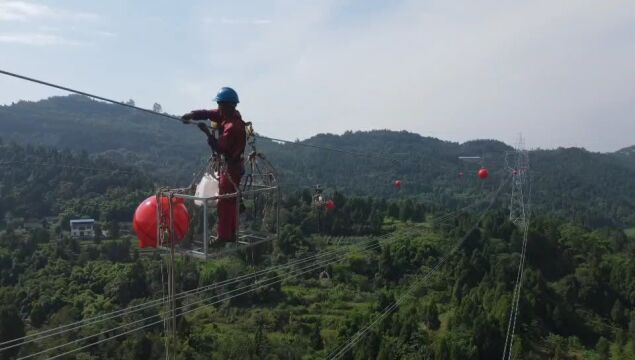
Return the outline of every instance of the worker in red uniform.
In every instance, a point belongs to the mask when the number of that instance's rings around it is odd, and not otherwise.
[[[219,195],[227,194],[236,192],[240,182],[243,169],[243,155],[246,143],[245,123],[236,107],[239,101],[236,91],[228,87],[224,87],[219,90],[214,100],[218,103],[218,108],[213,110],[201,110],[193,111],[182,116],[184,122],[189,123],[193,120],[211,120],[213,128],[219,127],[219,135],[218,139],[211,133],[209,127],[204,123],[198,123],[199,128],[206,134],[208,143],[214,152],[223,156],[226,164],[226,171],[221,171],[219,183]],[[239,198],[218,199],[217,207],[218,213],[218,242],[231,242],[236,241],[236,232],[238,225],[238,216],[237,205],[240,200]]]

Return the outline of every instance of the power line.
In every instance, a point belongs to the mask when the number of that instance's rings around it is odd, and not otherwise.
[[[184,122],[181,118],[165,113],[161,113],[148,109],[143,108],[130,104],[108,98],[83,91],[64,86],[23,75],[0,69],[0,73],[8,76],[31,82],[50,87],[69,92],[93,98],[117,105],[141,111],[146,113],[163,117],[169,119]],[[397,161],[401,160],[392,159],[386,156],[369,153],[357,152],[335,148],[302,143],[282,139],[278,139],[256,134],[255,136],[264,139],[307,147],[348,154],[357,156],[378,158],[386,160]]]
[[[15,73],[10,72],[0,69],[0,74],[2,74],[27,81],[62,90],[97,99],[117,105],[130,108],[155,115],[161,116],[166,118],[173,119],[181,121],[181,119],[171,115],[157,112],[139,107],[119,101],[114,100],[104,97],[97,95],[74,89],[26,76]]]

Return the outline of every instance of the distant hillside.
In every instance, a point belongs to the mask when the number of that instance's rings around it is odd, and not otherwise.
[[[631,156],[635,156],[635,145],[628,147],[619,150],[615,153],[622,155]]]
[[[0,106],[0,135],[5,141],[50,146],[63,149],[86,151],[90,154],[100,154],[122,163],[133,164],[160,178],[189,182],[192,169],[201,159],[208,149],[204,139],[197,130],[183,125],[175,121],[96,101],[76,95],[61,97],[55,97],[36,102],[21,101],[10,106]]]
[[[554,211],[569,218],[573,218],[583,223],[596,226],[613,224],[618,219],[631,224],[635,224],[635,187],[633,181],[635,170],[623,161],[609,154],[594,153],[578,148],[561,148],[556,150],[550,150],[532,151],[531,157],[534,181],[534,198],[539,206],[538,210],[547,210]]]
[[[359,156],[287,144],[281,144],[259,139],[256,146],[276,165],[285,190],[306,188],[318,184],[351,195],[368,195],[384,197],[413,196],[429,204],[452,206],[487,193],[496,186],[501,177],[508,175],[504,169],[504,154],[513,148],[497,140],[476,140],[461,144],[401,131],[378,130],[367,132],[347,132],[342,135],[319,134],[301,143],[377,155]],[[0,107],[0,134],[6,140],[87,151],[92,156],[106,157],[116,162],[139,167],[162,184],[181,185],[188,183],[209,152],[202,135],[194,128],[174,121],[95,101],[79,96],[66,96],[35,102],[22,102],[9,106]],[[635,189],[632,185],[635,177],[635,158],[628,148],[612,154],[593,153],[582,149],[561,149],[532,151],[530,160],[534,176],[534,210],[548,210],[588,225],[599,226],[606,224],[635,224]],[[482,164],[490,169],[491,177],[484,182],[475,176],[480,164],[458,160],[460,155],[476,155],[484,157]],[[396,178],[402,181],[402,188],[399,192],[391,185]]]
[[[615,156],[621,160],[621,161],[625,161],[628,165],[635,169],[635,145],[621,149],[616,152],[615,151]]]
[[[397,132],[385,130],[378,130],[369,132],[347,132],[343,135],[321,134],[306,140],[302,143],[366,154],[369,156],[353,155],[297,146],[293,144],[278,145],[265,142],[261,148],[280,169],[282,179],[290,187],[319,184],[357,195],[373,195],[386,197],[409,196],[418,196],[423,200],[434,201],[453,198],[458,194],[477,192],[495,187],[498,177],[502,174],[503,154],[512,148],[500,142],[491,140],[480,140],[459,144],[406,132]],[[484,157],[483,165],[493,169],[491,182],[482,182],[475,177],[480,166],[478,162],[467,162],[457,159],[462,155],[478,155]],[[398,192],[392,184],[397,178],[404,184]],[[459,177],[459,172],[464,172],[464,178]]]
[[[85,216],[108,221],[130,221],[130,216],[138,204],[154,187],[151,180],[136,169],[118,164],[102,158],[91,159],[85,154],[79,154],[42,147],[23,146],[0,143],[0,221],[8,214],[11,218],[32,218],[39,219],[60,214],[66,218]]]

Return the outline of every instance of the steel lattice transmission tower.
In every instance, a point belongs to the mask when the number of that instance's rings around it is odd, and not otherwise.
[[[509,218],[511,222],[523,229],[527,226],[529,214],[530,187],[529,166],[529,157],[528,150],[526,150],[523,137],[520,135],[515,151],[508,153],[506,157],[506,165],[512,176],[512,187],[510,205],[510,213]]]

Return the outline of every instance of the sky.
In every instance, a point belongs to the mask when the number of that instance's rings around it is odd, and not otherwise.
[[[157,101],[168,113],[181,114],[190,110],[214,107],[212,99],[220,86],[232,86],[239,92],[241,113],[262,135],[290,139],[303,139],[319,133],[377,129],[405,130],[458,142],[474,139],[498,139],[513,145],[520,132],[531,148],[584,147],[593,151],[614,151],[635,143],[635,1],[603,0],[457,1],[309,0],[210,1],[124,0],[94,1],[76,0],[36,1],[0,0],[0,68],[119,100],[135,99],[137,105],[150,108]],[[66,93],[0,75],[0,104],[39,99]]]

